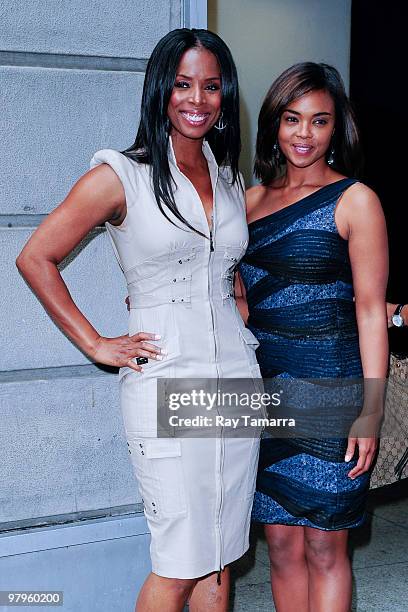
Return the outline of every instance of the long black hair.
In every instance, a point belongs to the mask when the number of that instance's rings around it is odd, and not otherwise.
[[[141,119],[134,144],[121,153],[138,162],[149,164],[151,168],[152,183],[156,201],[161,212],[171,221],[165,209],[169,210],[184,224],[198,233],[180,213],[175,202],[173,191],[175,185],[171,175],[168,159],[168,148],[171,125],[167,115],[168,104],[174,87],[177,71],[182,55],[191,48],[202,47],[214,54],[218,61],[221,73],[222,112],[223,122],[227,124],[224,130],[218,131],[214,127],[207,133],[206,138],[219,166],[230,166],[233,185],[239,178],[238,163],[240,151],[239,100],[237,71],[231,54],[227,46],[219,36],[207,30],[182,28],[171,31],[158,42],[151,55],[146,71],[141,106]]]
[[[303,62],[294,65],[287,69],[274,81],[266,95],[259,114],[255,161],[254,168],[255,175],[265,186],[270,184],[280,173],[283,160],[274,146],[277,142],[280,122],[283,111],[295,100],[312,91],[325,90],[330,94],[334,102],[335,110],[335,129],[327,155],[333,150],[333,161],[332,168],[345,175],[356,177],[360,174],[362,167],[362,155],[360,146],[358,130],[350,102],[346,94],[343,82],[339,73],[334,67],[323,63]]]

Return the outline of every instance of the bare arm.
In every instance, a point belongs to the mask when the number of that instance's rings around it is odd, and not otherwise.
[[[387,318],[385,304],[385,295],[388,277],[388,250],[386,226],[381,205],[375,193],[363,185],[358,185],[359,188],[348,208],[349,240],[349,251],[352,270],[360,348],[364,378],[386,378],[388,363],[388,349]],[[344,202],[344,208],[348,203]]]
[[[143,355],[140,334],[134,335],[132,340],[127,336],[109,339],[101,337],[75,304],[57,266],[95,226],[122,216],[126,209],[126,201],[123,186],[114,171],[106,164],[102,164],[87,173],[78,180],[65,199],[44,221],[33,234],[16,260],[17,267],[54,321],[78,347],[93,359],[110,365],[121,366],[126,365],[136,370],[142,370],[130,359],[136,355],[150,357],[151,353]],[[144,334],[147,339],[154,339],[154,334]],[[151,345],[152,349],[157,352],[156,346]]]
[[[387,375],[388,361],[388,348],[387,319],[385,303],[385,295],[388,276],[388,251],[386,225],[381,205],[376,194],[364,185],[358,184],[346,192],[340,205],[348,225],[349,250],[353,279],[360,350],[364,379],[377,379],[369,381],[369,394],[375,404],[382,399],[383,381]],[[376,444],[375,438],[351,437],[345,460],[353,455],[356,443],[359,448],[359,460],[357,466],[348,474],[354,478],[368,470],[374,455]]]
[[[238,309],[245,324],[247,323],[249,315],[248,306],[246,298],[246,292],[245,287],[239,272],[236,272],[234,282],[234,293]],[[259,186],[248,188],[245,195],[246,203],[246,212],[247,222],[250,223],[255,209],[259,202],[261,190]]]

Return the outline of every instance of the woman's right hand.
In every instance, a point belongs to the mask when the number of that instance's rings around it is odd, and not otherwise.
[[[140,332],[131,336],[126,335],[110,338],[100,336],[95,345],[95,347],[90,356],[95,362],[118,367],[128,367],[138,372],[142,372],[143,368],[132,360],[136,357],[143,357],[149,359],[162,360],[166,352],[157,347],[147,341],[158,340],[162,337],[156,334]]]

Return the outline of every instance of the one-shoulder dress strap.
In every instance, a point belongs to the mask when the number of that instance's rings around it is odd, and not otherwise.
[[[336,200],[352,185],[360,181],[355,178],[347,178],[340,179],[332,183],[326,185],[317,191],[313,193],[309,196],[311,200],[323,201]],[[305,198],[307,201],[308,197]]]
[[[355,178],[345,178],[328,185],[327,188],[330,191],[333,198],[340,197],[348,188],[354,184],[359,182],[359,180]]]

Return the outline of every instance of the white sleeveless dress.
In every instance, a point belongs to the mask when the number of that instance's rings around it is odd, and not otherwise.
[[[127,215],[120,226],[105,223],[116,255],[127,282],[130,299],[129,335],[143,331],[161,334],[161,340],[154,343],[168,351],[163,361],[149,360],[143,367],[143,375],[125,366],[119,372],[121,404],[126,435],[151,535],[152,571],[161,576],[172,578],[196,578],[221,569],[244,554],[247,547],[259,449],[259,437],[235,438],[221,435],[211,438],[157,438],[156,378],[261,378],[255,352],[259,342],[244,325],[233,298],[233,270],[246,250],[248,240],[244,195],[237,185],[232,186],[228,181],[230,170],[218,167],[208,143],[204,142],[203,151],[208,163],[214,197],[212,241],[186,229],[176,219],[177,227],[170,223],[159,210],[152,190],[148,166],[134,162],[117,151],[108,149],[96,152],[91,161],[91,168],[101,163],[109,164],[121,180],[126,195]],[[169,163],[176,184],[175,199],[180,212],[197,229],[209,237],[209,228],[201,201],[193,185],[178,168],[170,140]]]

